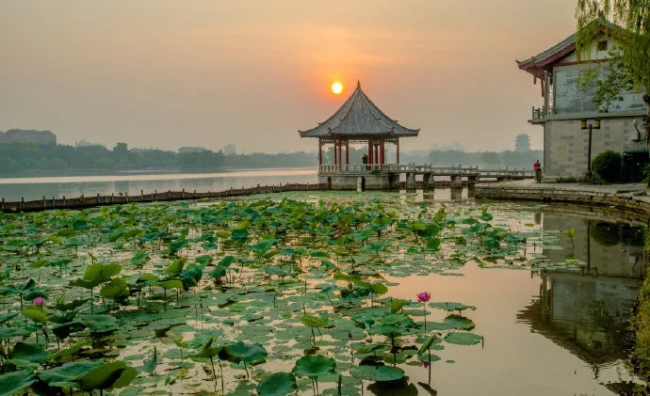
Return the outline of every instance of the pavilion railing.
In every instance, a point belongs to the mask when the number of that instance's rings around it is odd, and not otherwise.
[[[376,164],[370,165],[341,165],[328,164],[320,166],[320,174],[337,174],[370,173],[376,172],[387,173],[416,173],[446,176],[475,176],[487,178],[534,178],[534,170],[523,168],[519,169],[515,168],[481,169],[477,166],[448,166],[444,167],[425,164],[388,164],[380,165]]]

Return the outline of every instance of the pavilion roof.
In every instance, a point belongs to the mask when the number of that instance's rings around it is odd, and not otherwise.
[[[367,96],[361,89],[360,83],[358,83],[356,89],[341,107],[329,118],[314,128],[306,131],[299,131],[301,137],[322,137],[357,139],[365,139],[373,137],[414,137],[418,135],[420,129],[409,129],[399,125],[397,121],[390,118],[379,109]]]
[[[577,34],[575,33],[546,50],[523,61],[516,61],[520,69],[528,72],[537,77],[542,77],[544,70],[548,70],[556,63],[576,50],[576,42]],[[599,18],[592,22],[596,32],[604,32],[608,34],[621,28],[603,18]]]

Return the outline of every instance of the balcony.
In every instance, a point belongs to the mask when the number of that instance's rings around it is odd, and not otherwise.
[[[542,124],[546,121],[546,116],[554,114],[554,109],[545,106],[541,107],[534,107],[533,105],[531,117],[528,121],[532,124]]]

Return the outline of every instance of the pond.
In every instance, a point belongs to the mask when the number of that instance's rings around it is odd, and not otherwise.
[[[230,201],[117,206],[81,211],[62,211],[0,216],[0,249],[2,306],[0,336],[14,353],[12,359],[4,362],[5,378],[11,374],[15,389],[81,390],[120,394],[288,394],[296,386],[295,394],[457,395],[556,394],[610,395],[623,382],[636,381],[628,362],[631,340],[627,330],[632,307],[645,273],[645,224],[620,213],[590,208],[504,203],[447,202],[445,194],[347,193],[283,193]]]

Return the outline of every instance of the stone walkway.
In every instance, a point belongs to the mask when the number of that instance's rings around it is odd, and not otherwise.
[[[481,183],[476,185],[476,198],[488,199],[525,200],[548,202],[561,202],[591,205],[612,206],[622,209],[644,214],[650,216],[650,190],[645,183],[637,183],[602,185],[594,185],[575,183],[536,183],[533,179],[528,180],[499,182],[493,183]]]

